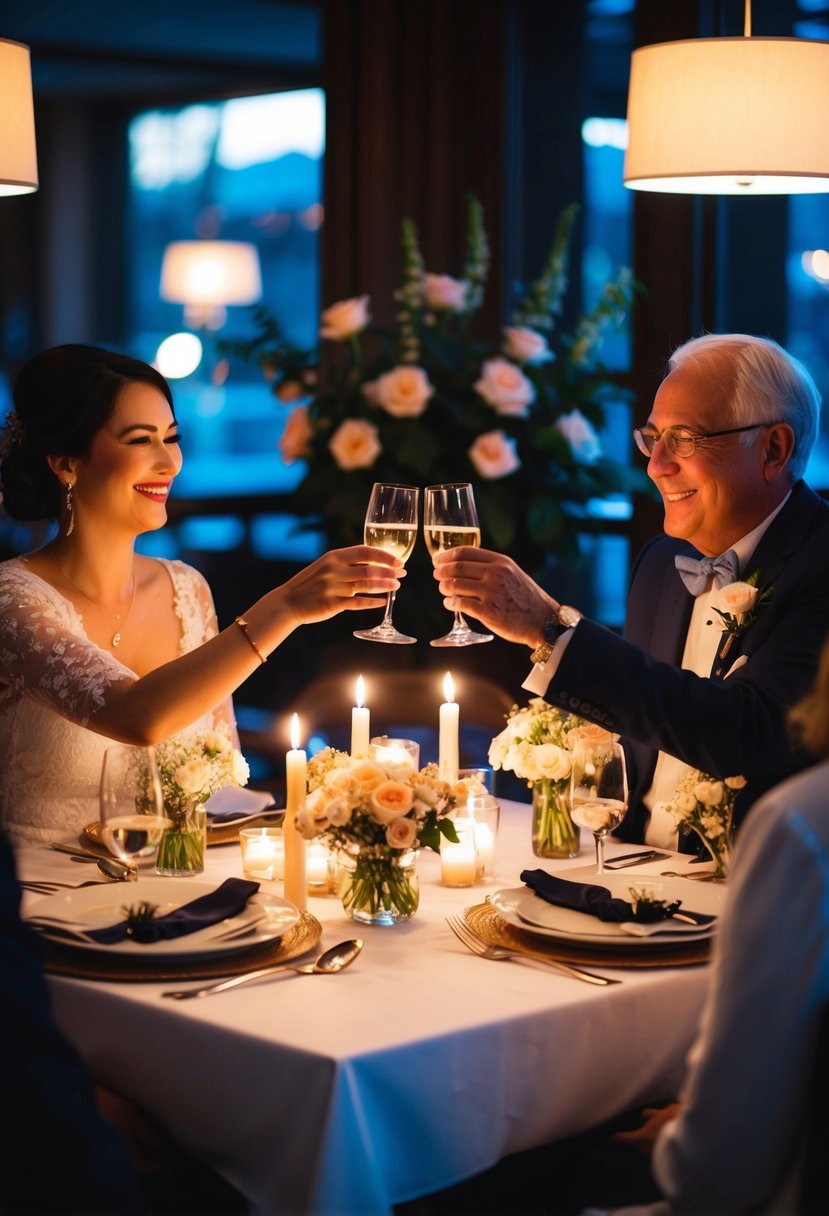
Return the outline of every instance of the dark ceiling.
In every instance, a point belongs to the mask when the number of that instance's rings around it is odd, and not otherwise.
[[[0,4],[0,36],[30,45],[35,98],[126,99],[163,101],[229,92],[250,92],[307,83],[317,74],[321,55],[319,5],[313,2],[270,0],[143,0],[139,3],[102,0],[3,0]]]

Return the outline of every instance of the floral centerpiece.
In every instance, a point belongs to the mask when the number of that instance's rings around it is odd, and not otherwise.
[[[512,771],[525,780],[532,791],[533,809],[532,846],[536,856],[565,858],[578,856],[580,840],[579,830],[572,821],[569,810],[569,787],[573,750],[578,743],[613,737],[604,728],[552,706],[536,696],[524,707],[514,706],[507,718],[505,727],[492,741],[489,751],[489,763],[494,768]]]
[[[203,734],[175,736],[158,745],[155,750],[166,816],[171,821],[160,842],[156,865],[157,873],[169,875],[184,875],[202,872],[204,865],[206,811],[203,805],[212,794],[229,785],[245,786],[249,778],[248,766],[240,751],[233,746],[230,727],[221,721],[213,730]]]
[[[741,775],[720,780],[696,769],[690,769],[681,780],[673,797],[664,807],[675,819],[681,833],[687,835],[693,832],[699,837],[714,862],[716,879],[725,879],[734,843],[733,809],[737,791],[745,787],[746,779]]]
[[[374,923],[393,924],[411,917],[418,907],[419,893],[415,866],[418,848],[427,847],[439,852],[441,834],[450,840],[458,840],[450,814],[458,800],[467,798],[463,781],[452,787],[439,777],[437,765],[431,764],[419,771],[404,765],[379,764],[368,760],[354,760],[346,753],[326,747],[308,762],[308,793],[297,814],[297,828],[308,841],[321,837],[331,849],[340,851],[343,868],[340,892],[344,907],[355,919]]]
[[[306,461],[304,476],[294,496],[294,506],[309,527],[322,528],[331,546],[362,541],[364,516],[372,484],[377,481],[417,485],[462,481],[472,482],[485,545],[510,553],[520,565],[543,581],[545,564],[553,553],[573,561],[578,555],[578,534],[592,527],[587,504],[614,492],[648,491],[645,474],[603,454],[600,436],[607,402],[625,400],[627,392],[610,381],[599,355],[606,333],[625,319],[638,286],[625,268],[606,287],[596,306],[568,334],[555,332],[568,286],[568,259],[576,206],[567,207],[559,219],[548,260],[538,280],[520,297],[509,323],[495,339],[475,333],[474,322],[484,296],[489,257],[481,204],[469,199],[465,261],[459,277],[426,272],[414,222],[406,217],[402,224],[402,283],[395,294],[396,316],[393,331],[372,324],[370,296],[362,295],[335,303],[321,314],[322,353],[298,350],[286,343],[279,323],[261,308],[253,312],[258,332],[248,341],[219,343],[225,353],[259,360],[278,400],[290,407],[279,449],[285,462]],[[415,549],[407,581],[411,612],[421,613],[435,595],[428,555]]]

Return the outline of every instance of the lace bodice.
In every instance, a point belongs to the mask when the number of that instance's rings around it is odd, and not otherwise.
[[[75,838],[84,827],[98,819],[98,789],[103,753],[112,740],[86,727],[105,704],[107,687],[137,678],[136,674],[87,638],[81,614],[67,598],[29,569],[23,558],[0,563],[0,818],[0,823],[16,845]],[[181,562],[160,559],[172,581],[175,612],[181,624],[180,652],[184,655],[216,633],[212,596],[203,575]],[[219,717],[233,718],[228,704],[202,717],[189,730],[209,730]]]

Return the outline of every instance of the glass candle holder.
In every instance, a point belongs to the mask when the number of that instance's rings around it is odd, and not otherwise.
[[[251,827],[241,829],[239,833],[243,871],[246,877],[258,881],[272,881],[284,878],[284,845],[281,827]]]
[[[495,854],[500,814],[500,805],[494,797],[486,795],[471,795],[466,802],[466,814],[472,819],[477,856],[478,876],[482,878],[491,877],[494,873]]]
[[[459,768],[458,773],[459,779],[465,779],[476,784],[481,787],[481,792],[491,795],[494,795],[494,783],[495,777],[494,770],[488,765]]]
[[[382,766],[392,766],[409,767],[416,770],[419,768],[419,758],[420,750],[419,745],[416,741],[385,736],[371,738],[370,745],[370,758],[376,763]]]
[[[308,893],[312,895],[327,895],[336,891],[338,886],[337,862],[336,855],[319,840],[308,842],[306,849],[306,878]]]
[[[452,818],[458,837],[458,843],[452,842],[441,836],[440,849],[442,882],[444,886],[457,888],[474,886],[478,875],[478,857],[475,840],[475,822],[470,818]]]

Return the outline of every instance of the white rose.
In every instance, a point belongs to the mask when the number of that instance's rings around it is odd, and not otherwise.
[[[526,417],[529,405],[535,400],[535,390],[532,384],[514,363],[502,358],[495,358],[484,362],[481,378],[475,383],[474,388],[497,413],[503,416]]]
[[[244,756],[238,749],[233,749],[232,764],[231,770],[233,783],[240,786],[247,785],[250,775],[250,771],[249,766]]]
[[[545,338],[532,329],[524,327],[508,327],[503,330],[505,340],[502,349],[507,356],[517,362],[532,365],[537,365],[553,360],[555,356],[550,350]]]
[[[304,458],[310,455],[310,441],[313,435],[313,431],[307,406],[300,406],[291,411],[288,417],[281,437],[277,446],[284,462],[289,465],[298,459]]]
[[[403,364],[363,386],[364,395],[395,418],[416,417],[423,413],[429,400],[435,391],[424,369],[414,365]]]
[[[427,273],[424,277],[424,299],[427,306],[437,311],[463,312],[467,309],[468,291],[468,283],[463,280],[458,280],[446,275],[442,275]]]
[[[338,428],[327,445],[339,468],[345,470],[369,467],[374,464],[382,449],[376,427],[366,420],[356,419],[346,419]]]
[[[746,582],[736,581],[720,588],[718,595],[718,606],[721,611],[739,616],[752,611],[755,606],[759,592],[757,588]]]
[[[535,755],[537,767],[541,770],[541,775],[554,781],[564,780],[570,776],[571,768],[571,754],[565,749],[551,743],[547,743],[535,746]]]
[[[692,793],[686,791],[682,791],[677,793],[671,803],[675,817],[678,821],[686,819],[695,811],[697,804],[697,800]]]
[[[555,427],[569,443],[575,460],[580,463],[589,465],[595,463],[601,455],[601,448],[598,437],[592,426],[579,410],[575,409],[556,420]]]
[[[297,811],[295,823],[297,829],[304,839],[311,840],[320,835],[327,825],[326,819],[315,817],[306,801]]]
[[[174,781],[181,789],[185,795],[200,795],[208,789],[212,772],[210,762],[204,759],[193,759],[176,769],[174,776]]]
[[[724,782],[717,780],[699,782],[695,787],[694,792],[698,801],[705,806],[712,807],[719,806],[725,795]]]
[[[203,748],[205,752],[217,756],[229,750],[231,743],[226,733],[218,730],[207,732],[203,739]]]
[[[320,334],[321,338],[337,341],[345,340],[363,330],[370,320],[368,309],[368,294],[335,303],[322,312]]]
[[[391,848],[406,849],[413,846],[417,838],[417,825],[413,819],[402,817],[396,819],[389,824],[386,831],[386,842]]]
[[[487,479],[498,479],[509,475],[521,467],[521,462],[516,452],[516,440],[507,437],[501,429],[479,435],[468,450],[469,459],[480,476]]]
[[[342,826],[346,824],[351,820],[353,809],[351,802],[346,796],[340,795],[330,800],[327,805],[326,810],[326,816],[329,823],[335,826]]]
[[[725,830],[725,826],[719,815],[711,812],[705,812],[700,815],[700,824],[706,834],[710,839],[715,840],[724,834]]]

